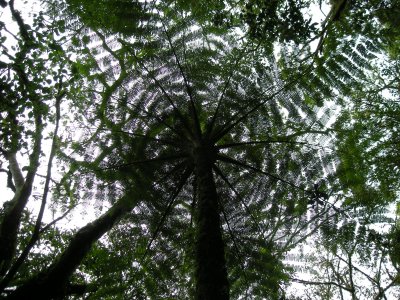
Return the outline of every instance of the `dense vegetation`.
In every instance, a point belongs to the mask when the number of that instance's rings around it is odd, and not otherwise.
[[[282,299],[394,299],[399,296],[400,230],[397,219],[400,163],[399,148],[400,27],[397,18],[400,7],[399,1],[317,1],[295,0],[181,1],[139,2],[127,0],[81,1],[42,0],[42,11],[24,15],[16,7],[21,2],[0,1],[3,13],[9,16],[15,26],[0,21],[0,106],[1,117],[0,148],[2,182],[13,194],[12,199],[4,199],[0,217],[0,299]],[[89,207],[95,212],[81,227],[67,223]],[[321,21],[315,15],[321,8],[326,13]]]

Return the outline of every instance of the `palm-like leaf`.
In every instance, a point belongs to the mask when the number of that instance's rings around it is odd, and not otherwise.
[[[152,254],[164,260],[171,256],[187,257],[193,266],[193,255],[174,246],[193,239],[193,230],[187,225],[194,224],[199,237],[198,223],[205,217],[199,210],[199,191],[199,181],[205,166],[214,172],[214,181],[217,186],[218,200],[213,209],[220,220],[213,229],[218,231],[221,222],[229,260],[233,296],[246,293],[243,289],[245,283],[249,292],[260,296],[272,291],[279,295],[279,278],[271,275],[267,281],[259,281],[263,267],[269,266],[299,241],[302,234],[307,235],[307,220],[303,217],[315,182],[324,176],[323,164],[318,155],[320,149],[314,141],[327,134],[324,127],[326,121],[318,118],[315,110],[306,103],[297,83],[307,72],[284,82],[274,59],[258,59],[265,54],[250,44],[237,42],[233,35],[218,36],[193,23],[190,17],[176,19],[171,15],[160,18],[154,17],[152,23],[146,24],[150,29],[145,36],[136,36],[135,40],[119,39],[119,51],[109,49],[108,64],[110,68],[107,86],[103,80],[92,82],[93,90],[104,90],[96,97],[101,101],[95,117],[101,116],[102,131],[92,141],[92,146],[106,154],[97,168],[99,176],[109,180],[119,180],[122,185],[130,184],[124,179],[137,173],[137,167],[143,172],[140,177],[155,176],[153,189],[166,196],[140,203],[135,212],[143,211],[145,230],[142,234],[148,237],[148,244],[140,246],[145,254],[141,264]],[[284,238],[292,225],[298,238]],[[237,261],[242,267],[249,266],[249,271],[237,274]],[[98,148],[99,141],[107,141],[107,148]],[[171,295],[182,287],[170,288]],[[163,250],[169,252],[167,256],[161,254]],[[98,32],[101,40],[107,40]]]

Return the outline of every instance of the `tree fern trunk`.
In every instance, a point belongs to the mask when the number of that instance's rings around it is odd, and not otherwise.
[[[224,244],[222,238],[221,228],[218,204],[218,197],[212,171],[212,167],[214,160],[213,149],[202,148],[197,150],[194,156],[197,182],[197,209],[196,216],[197,230],[195,255],[196,263],[195,280],[196,278],[196,300],[210,300],[214,299],[222,300],[229,299],[229,291],[224,250]]]

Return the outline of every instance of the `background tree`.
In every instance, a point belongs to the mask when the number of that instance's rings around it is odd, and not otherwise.
[[[5,23],[1,23],[1,45],[2,49],[1,74],[1,126],[0,145],[1,155],[5,162],[8,162],[8,169],[1,169],[7,176],[8,187],[14,192],[14,196],[10,201],[4,202],[0,226],[0,237],[1,245],[0,256],[1,276],[5,275],[16,253],[18,231],[25,214],[25,209],[33,190],[34,182],[42,156],[42,146],[43,140],[46,136],[45,129],[46,122],[52,122],[55,126],[50,154],[48,158],[48,163],[41,208],[36,223],[32,240],[37,240],[45,207],[51,173],[52,161],[55,153],[57,137],[58,125],[60,118],[60,102],[65,93],[65,64],[60,61],[63,54],[61,49],[58,45],[51,28],[45,28],[43,15],[38,15],[34,20],[32,27],[26,24],[14,6],[14,1],[10,1],[8,5],[12,16],[19,31],[18,37],[9,31]],[[28,157],[28,166],[21,169],[18,161],[23,157]],[[16,44],[10,47],[5,43],[7,39],[13,40],[9,44]],[[54,112],[50,108],[50,104],[54,106]],[[48,71],[49,66],[54,69]],[[47,50],[49,54],[45,56]],[[26,170],[26,175],[22,174]]]
[[[311,253],[308,259],[311,263],[307,267],[312,276],[310,280],[296,279],[294,280],[302,283],[312,288],[307,293],[309,298],[328,299],[345,299],[349,297],[353,299],[390,299],[398,297],[399,293],[398,286],[398,263],[393,255],[396,242],[393,232],[387,231],[396,221],[389,217],[382,217],[382,212],[363,210],[359,209],[356,214],[352,214],[352,221],[337,224],[333,222],[327,223],[321,229],[320,236],[314,239],[317,251]],[[324,266],[323,270],[315,266]],[[384,226],[383,230],[377,226]]]
[[[0,284],[2,297],[18,299],[36,297],[50,298],[72,293],[82,293],[85,287],[70,284],[70,277],[83,257],[90,250],[90,245],[109,229],[124,209],[127,201],[123,199],[95,223],[90,223],[71,237],[69,243],[65,241],[71,234],[64,235],[61,229],[51,227],[64,216],[75,206],[72,188],[68,184],[68,173],[55,188],[60,202],[67,197],[67,211],[48,224],[42,223],[52,180],[51,172],[54,156],[63,144],[58,135],[61,117],[61,99],[70,92],[69,86],[73,81],[68,70],[70,60],[60,46],[66,39],[57,35],[64,32],[64,22],[50,23],[48,18],[42,12],[34,16],[32,25],[28,25],[14,6],[14,1],[9,1],[8,8],[20,32],[14,33],[2,22],[1,41],[2,52],[1,73],[2,121],[1,148],[3,157],[9,164],[8,170],[3,169],[7,175],[8,185],[15,194],[12,200],[4,203],[1,213],[1,280]],[[55,130],[50,135],[52,142],[48,159],[39,212],[35,218],[28,213],[27,202],[34,202],[32,193],[40,162],[44,156],[43,144],[53,126]],[[29,155],[29,165],[25,176],[19,166],[18,159]],[[17,44],[9,47],[5,42],[8,37]],[[39,273],[50,264],[49,271]],[[49,249],[49,255],[44,254],[44,248]],[[38,244],[40,238],[44,242]],[[69,173],[73,172],[74,166]]]

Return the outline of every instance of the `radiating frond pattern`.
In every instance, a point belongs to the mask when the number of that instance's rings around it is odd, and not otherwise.
[[[226,253],[232,297],[278,295],[283,293],[280,280],[287,278],[281,260],[287,252],[313,231],[315,219],[307,214],[308,203],[313,194],[313,187],[330,173],[334,159],[327,146],[332,137],[326,127],[332,115],[329,109],[322,111],[318,108],[327,98],[344,87],[349,74],[343,66],[338,80],[333,80],[329,69],[315,68],[311,65],[290,75],[282,74],[276,60],[245,40],[241,41],[233,34],[218,35],[208,28],[195,23],[189,14],[177,17],[170,11],[167,17],[155,4],[153,17],[145,23],[140,31],[130,38],[109,38],[99,32],[90,33],[102,43],[83,54],[90,62],[91,81],[84,81],[92,96],[86,108],[86,125],[98,129],[88,136],[87,150],[98,153],[99,159],[88,165],[88,169],[95,169],[98,180],[118,182],[119,187],[141,189],[138,185],[130,187],[132,175],[152,183],[152,191],[146,191],[131,214],[108,236],[114,247],[126,247],[118,242],[120,234],[126,236],[125,227],[131,224],[132,261],[125,261],[132,269],[123,272],[131,286],[139,285],[135,280],[154,281],[142,283],[143,294],[153,293],[158,296],[173,297],[193,292],[193,280],[189,271],[193,265],[193,246],[182,248],[183,244],[193,244],[196,227],[195,221],[198,201],[193,183],[197,181],[194,158],[199,148],[205,147],[211,161],[219,199],[218,207]],[[178,280],[170,282],[167,273],[158,270],[165,264]],[[320,208],[319,215],[336,213],[328,204]]]

